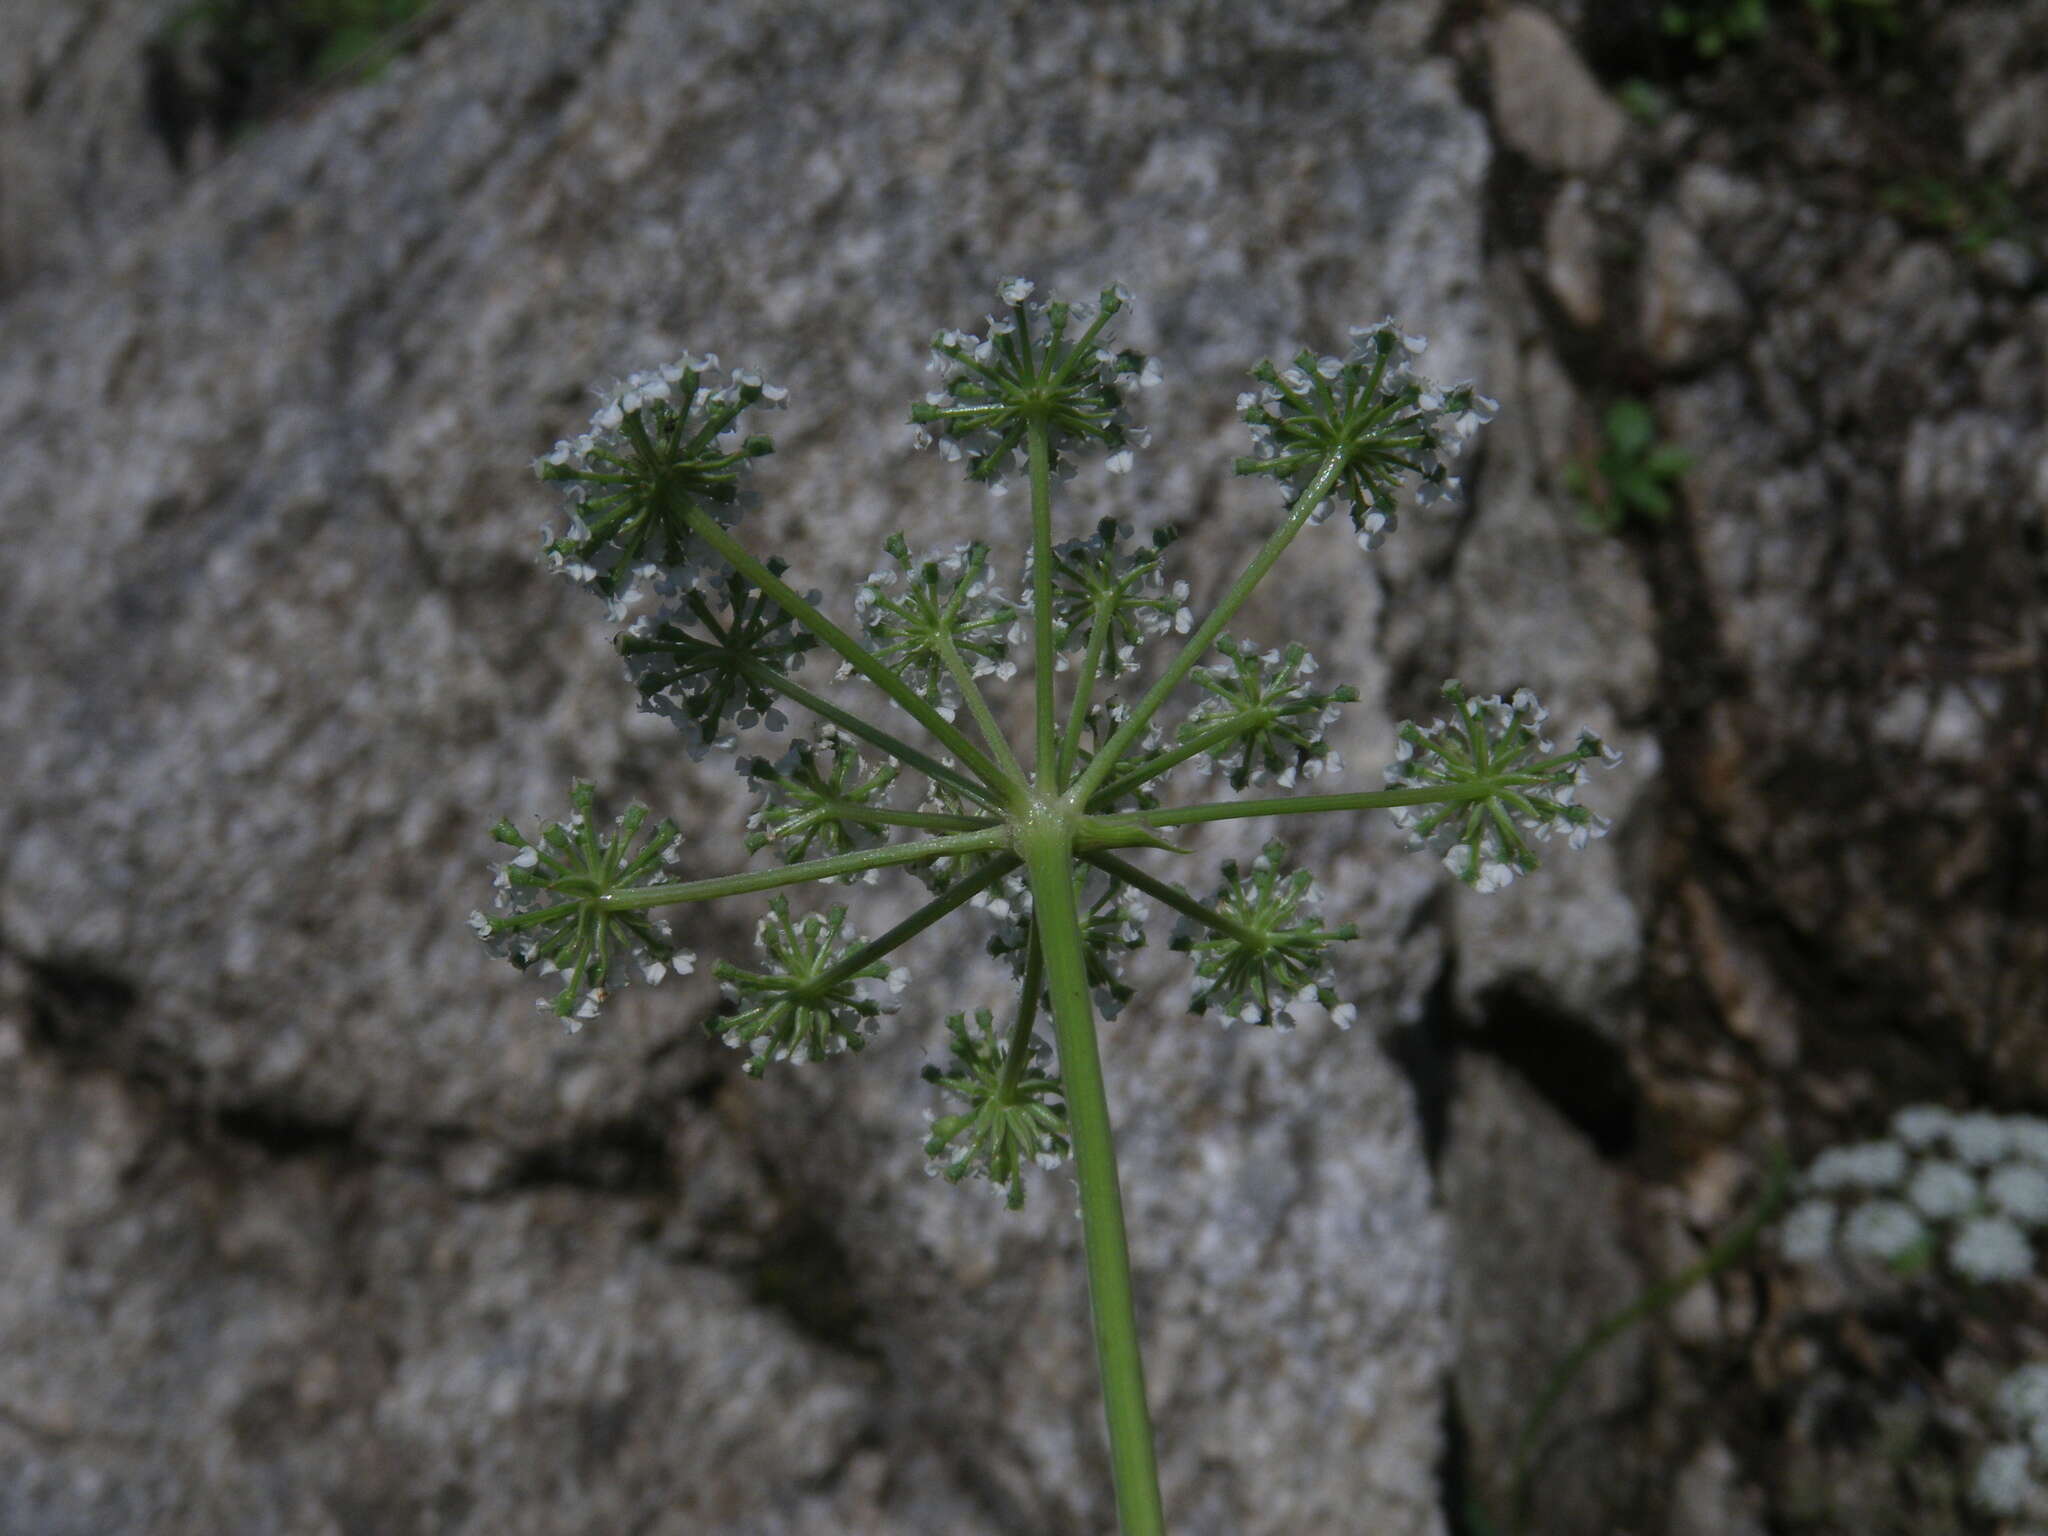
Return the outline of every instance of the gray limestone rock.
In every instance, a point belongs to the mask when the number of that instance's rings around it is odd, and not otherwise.
[[[1490,72],[1495,124],[1505,144],[1546,170],[1580,174],[1601,171],[1616,154],[1627,132],[1627,119],[1578,56],[1563,29],[1542,11],[1522,4],[1506,8],[1490,28]]]
[[[690,346],[761,366],[794,396],[749,534],[845,601],[893,527],[920,544],[990,533],[1017,559],[1013,510],[909,454],[903,419],[934,327],[972,323],[1013,268],[1072,292],[1122,278],[1142,295],[1130,338],[1166,355],[1172,410],[1134,488],[1075,485],[1074,531],[1105,510],[1182,523],[1187,572],[1212,589],[1276,505],[1270,488],[1230,485],[1231,401],[1250,360],[1394,311],[1429,318],[1446,372],[1481,360],[1476,197],[1488,140],[1443,65],[1420,56],[1434,6],[1392,7],[1370,32],[1313,3],[1228,20],[1200,3],[1137,12],[1055,7],[992,22],[938,7],[531,3],[455,8],[372,81],[330,91],[174,172],[124,96],[105,109],[134,189],[80,212],[83,152],[43,107],[128,78],[163,12],[39,18],[66,92],[16,90],[1,138],[40,169],[15,181],[1,392],[8,534],[32,554],[1,622],[12,768],[1,804],[0,944],[19,966],[16,1079],[24,1103],[8,1173],[21,1218],[0,1436],[28,1531],[1099,1529],[1109,1497],[1068,1188],[1043,1177],[1023,1219],[924,1178],[917,1144],[941,1014],[999,990],[939,944],[910,957],[931,979],[866,1056],[751,1086],[695,1027],[714,1001],[706,972],[628,997],[572,1038],[462,924],[488,896],[489,823],[562,810],[572,774],[683,821],[686,874],[739,868],[743,787],[633,710],[595,606],[536,567],[537,528],[557,511],[526,463],[585,416],[592,387]],[[1406,1085],[1374,1037],[1419,1010],[1439,949],[1419,915],[1438,879],[1380,828],[1347,824],[1307,840],[1367,932],[1348,974],[1372,1028],[1272,1040],[1185,1018],[1172,956],[1107,1036],[1161,1417],[1168,1497],[1192,1531],[1438,1530],[1445,1245]],[[1371,566],[1336,528],[1242,623],[1258,639],[1301,636],[1365,690],[1359,728],[1386,739]],[[754,906],[691,913],[683,937],[702,957],[746,960]],[[147,1177],[106,1175],[89,1206],[53,1158],[122,1156]],[[865,905],[870,932],[906,899],[886,885]],[[63,1321],[74,1291],[121,1322]]]
[[[1678,369],[1701,363],[1731,343],[1741,332],[1746,316],[1741,292],[1677,213],[1659,208],[1648,218],[1639,323],[1650,358],[1666,368]]]

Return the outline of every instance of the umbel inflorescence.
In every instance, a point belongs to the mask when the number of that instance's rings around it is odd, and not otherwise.
[[[1887,1137],[1826,1150],[1802,1174],[1802,1200],[1786,1217],[1780,1238],[1783,1255],[1799,1263],[1874,1263],[1905,1274],[1940,1269],[1969,1285],[2024,1281],[2037,1270],[2032,1234],[2048,1228],[2048,1119],[1983,1111],[1957,1113],[1935,1105],[1915,1105],[1895,1114]]]
[[[655,910],[815,881],[861,882],[900,866],[933,893],[913,918],[866,939],[843,903],[798,917],[779,895],[759,924],[760,968],[717,967],[728,1003],[709,1030],[749,1054],[749,1072],[858,1049],[900,1001],[908,973],[891,958],[910,937],[965,906],[979,912],[990,951],[1011,960],[1021,997],[1008,1030],[952,1016],[953,1069],[930,1075],[967,1108],[938,1118],[926,1150],[947,1178],[984,1177],[1021,1202],[1020,1158],[1044,1162],[1067,1150],[1061,1084],[1036,1037],[1049,997],[1030,840],[1053,846],[1079,898],[1062,953],[1106,1012],[1130,994],[1121,969],[1156,905],[1179,919],[1173,945],[1193,957],[1189,1007],[1219,1020],[1288,1027],[1307,1009],[1350,1023],[1328,950],[1355,930],[1321,922],[1315,881],[1275,839],[1247,869],[1230,863],[1207,899],[1131,863],[1132,850],[1171,848],[1170,829],[1212,819],[1383,807],[1471,887],[1493,891],[1536,865],[1532,844],[1559,835],[1578,847],[1606,825],[1575,799],[1588,762],[1615,757],[1589,734],[1561,752],[1541,737],[1546,712],[1527,691],[1479,698],[1446,684],[1447,718],[1403,726],[1384,791],[1167,806],[1166,791],[1182,765],[1232,789],[1293,789],[1341,770],[1324,737],[1355,690],[1320,685],[1316,660],[1298,643],[1261,646],[1223,628],[1298,531],[1345,503],[1360,545],[1371,550],[1394,528],[1405,483],[1426,503],[1456,492],[1451,465],[1496,407],[1468,385],[1439,386],[1414,370],[1425,344],[1390,321],[1352,331],[1348,353],[1259,364],[1239,405],[1256,447],[1236,468],[1280,481],[1286,516],[1246,572],[1198,626],[1186,583],[1170,576],[1171,529],[1141,537],[1110,519],[1063,541],[1051,517],[1051,490],[1091,452],[1120,474],[1149,436],[1128,414],[1160,367],[1111,336],[1130,295],[1112,287],[1092,306],[1036,300],[1030,281],[1010,278],[981,331],[942,330],[930,345],[938,386],[910,408],[913,437],[995,491],[1021,476],[1034,502],[1032,546],[1000,554],[978,540],[918,553],[896,534],[840,623],[738,535],[752,464],[773,450],[753,419],[786,395],[754,372],[693,355],[628,378],[605,394],[584,435],[558,444],[535,467],[567,495],[567,523],[546,535],[545,562],[602,599],[642,706],[674,720],[692,757],[808,716],[813,732],[771,757],[738,756],[758,799],[746,845],[785,864],[753,873],[678,881],[686,853],[671,822],[643,834],[644,808],[599,831],[589,785],[573,787],[571,816],[528,837],[506,822],[496,835],[519,851],[499,869],[497,912],[471,920],[495,950],[562,982],[546,1005],[579,1026],[625,981],[693,967]],[[1035,743],[1007,741],[985,690],[1025,673],[1037,693]],[[837,658],[837,679],[878,689],[890,712],[798,676],[813,651]]]
[[[570,816],[529,836],[502,822],[497,910],[471,920],[494,950],[559,982],[548,1005],[576,1028],[636,973],[651,983],[695,964],[655,912],[706,900],[828,882],[843,897],[892,870],[913,875],[928,897],[909,917],[868,938],[847,899],[800,912],[778,893],[758,925],[758,960],[716,966],[726,1002],[706,1028],[746,1055],[748,1073],[854,1051],[899,1007],[936,1037],[945,1000],[916,991],[897,951],[928,927],[957,916],[1016,977],[1015,1009],[944,1016],[952,1064],[924,1072],[941,1096],[923,1143],[929,1171],[953,1181],[981,1177],[1020,1206],[1026,1165],[1074,1164],[1119,1516],[1127,1536],[1164,1531],[1096,1025],[1133,995],[1123,967],[1162,908],[1189,963],[1189,1010],[1216,1020],[1287,1029],[1301,1018],[1354,1019],[1331,949],[1356,929],[1325,917],[1314,879],[1277,836],[1205,897],[1173,878],[1176,829],[1210,821],[1385,809],[1474,890],[1495,891],[1536,867],[1536,845],[1558,837],[1577,848],[1607,826],[1577,799],[1591,762],[1616,760],[1590,733],[1561,750],[1544,737],[1545,709],[1525,690],[1479,697],[1446,683],[1442,718],[1404,725],[1382,789],[1331,791],[1341,765],[1325,737],[1356,691],[1326,684],[1305,646],[1227,632],[1253,591],[1303,531],[1346,506],[1357,543],[1370,552],[1395,529],[1402,500],[1443,501],[1458,490],[1451,468],[1496,407],[1467,384],[1441,386],[1416,371],[1425,344],[1390,321],[1353,330],[1345,353],[1258,364],[1239,406],[1255,450],[1235,467],[1280,483],[1279,516],[1253,557],[1203,614],[1171,568],[1172,536],[1098,519],[1066,534],[1053,493],[1091,458],[1124,475],[1149,436],[1128,414],[1161,370],[1113,337],[1130,295],[1112,286],[1091,305],[1037,299],[1031,281],[1008,278],[981,330],[941,330],[930,345],[937,386],[909,408],[913,439],[994,492],[1027,491],[1030,544],[913,550],[899,534],[834,619],[784,562],[740,537],[752,466],[774,447],[757,420],[786,396],[754,372],[689,355],[614,386],[581,436],[559,444],[535,466],[567,495],[567,522],[544,539],[545,562],[601,599],[641,705],[674,721],[692,758],[730,748],[758,798],[744,833],[762,868],[700,875],[674,826],[635,806],[601,829],[590,785],[573,785]],[[1009,740],[987,690],[1019,680],[1030,689],[1030,738]],[[741,735],[792,729],[805,733],[772,755],[738,752]],[[1219,798],[1175,798],[1180,769]]]

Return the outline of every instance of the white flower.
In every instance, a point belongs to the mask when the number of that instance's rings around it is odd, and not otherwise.
[[[1923,1165],[1912,1179],[1907,1191],[1910,1202],[1928,1217],[1940,1219],[1964,1215],[1975,1209],[1980,1196],[1976,1176],[1959,1164],[1946,1161],[1934,1161]]]
[[[1997,1161],[2005,1155],[2011,1143],[2011,1133],[2005,1118],[1990,1113],[1978,1112],[1957,1117],[1949,1136],[1959,1155],[1967,1162],[1982,1165]]]
[[[1864,1204],[1851,1214],[1843,1229],[1843,1242],[1853,1253],[1887,1261],[1900,1259],[1924,1239],[1926,1232],[1923,1222],[1909,1207],[1897,1201],[1880,1199]]]
[[[2048,1119],[2035,1116],[2011,1116],[2006,1121],[2011,1148],[2015,1155],[2048,1165]]]
[[[2024,1424],[2048,1421],[2048,1362],[2038,1362],[2022,1366],[2013,1372],[2000,1386],[1997,1397],[1999,1409],[2015,1421]]]
[[[1893,1134],[1906,1145],[1915,1148],[1924,1148],[1949,1135],[1956,1118],[1951,1112],[1938,1106],[1921,1105],[1908,1107],[1897,1112],[1892,1121]]]
[[[1986,1183],[1986,1193],[1992,1203],[2022,1224],[2030,1226],[2048,1225],[2048,1172],[2025,1162],[2000,1166],[1991,1173]]]
[[[1903,1148],[1892,1142],[1874,1142],[1827,1150],[1816,1159],[1805,1176],[1808,1187],[1819,1190],[1860,1189],[1872,1190],[1898,1187],[1907,1173],[1907,1158]]]
[[[1779,1242],[1781,1251],[1788,1260],[1800,1263],[1812,1263],[1826,1258],[1832,1250],[1836,1230],[1837,1214],[1835,1207],[1827,1200],[1809,1199],[1797,1206],[1786,1218],[1780,1231]]]
[[[2029,1472],[2027,1447],[2022,1444],[2001,1444],[1988,1451],[1979,1463],[1971,1488],[1972,1498],[1979,1508],[1993,1515],[2019,1514],[2040,1486]]]
[[[1967,1278],[1980,1283],[2022,1279],[2032,1272],[2033,1256],[2023,1231],[2007,1218],[1993,1216],[1976,1218],[1964,1224],[1949,1243],[1950,1263]]]

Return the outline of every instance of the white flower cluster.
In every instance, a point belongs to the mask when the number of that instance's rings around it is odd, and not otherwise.
[[[642,911],[617,911],[603,906],[604,895],[662,882],[681,853],[677,827],[665,819],[640,837],[647,815],[645,807],[633,805],[605,832],[594,824],[594,787],[584,781],[571,781],[572,814],[566,822],[545,823],[537,839],[530,840],[508,819],[493,829],[493,838],[517,851],[494,871],[496,917],[473,910],[468,923],[493,953],[543,977],[560,976],[565,984],[559,994],[536,1005],[562,1017],[574,1031],[636,973],[649,984],[694,971],[694,953],[676,946],[668,923]]]
[[[880,830],[860,819],[862,809],[887,809],[887,792],[900,770],[890,762],[869,773],[854,740],[829,724],[821,728],[817,742],[797,741],[777,760],[742,758],[737,768],[763,796],[748,818],[746,844],[750,852],[775,844],[786,862],[843,855],[876,846],[883,840]],[[880,871],[869,869],[836,877],[845,884],[875,884]]]
[[[1011,276],[996,291],[1011,312],[986,316],[986,335],[948,328],[934,336],[929,367],[940,375],[944,387],[929,392],[912,411],[913,445],[919,448],[935,446],[947,462],[965,462],[971,475],[1001,495],[1003,468],[1027,466],[1026,423],[1034,418],[1048,424],[1052,471],[1062,478],[1072,475],[1071,451],[1089,441],[1106,450],[1105,469],[1126,474],[1133,464],[1132,449],[1149,445],[1149,431],[1130,422],[1125,404],[1133,389],[1154,387],[1163,379],[1157,359],[1109,346],[1108,321],[1134,300],[1121,284],[1102,291],[1099,304],[1034,301],[1035,283]],[[1049,415],[1042,410],[1047,392],[1053,399]]]
[[[1307,682],[1318,670],[1314,658],[1299,643],[1261,653],[1225,634],[1214,645],[1225,659],[1214,666],[1195,670],[1193,680],[1209,695],[1192,709],[1177,734],[1184,745],[1237,727],[1195,760],[1198,773],[1224,775],[1235,789],[1271,782],[1282,788],[1342,772],[1342,759],[1323,740],[1328,729],[1339,718],[1339,705],[1357,701],[1357,691],[1345,684],[1326,694],[1313,691]]]
[[[895,1013],[910,976],[908,970],[879,959],[840,974],[865,946],[859,934],[849,927],[843,905],[793,921],[786,898],[778,896],[757,926],[757,944],[769,963],[762,972],[750,972],[723,961],[714,968],[729,1011],[707,1021],[706,1029],[729,1047],[750,1052],[742,1071],[758,1078],[770,1063],[800,1064],[862,1049],[884,1016]]]
[[[1391,808],[1392,819],[1409,834],[1410,850],[1434,849],[1453,874],[1482,893],[1500,890],[1537,865],[1523,833],[1543,843],[1560,834],[1575,851],[1609,831],[1610,822],[1576,803],[1589,761],[1597,756],[1610,769],[1620,763],[1620,754],[1586,731],[1573,751],[1561,753],[1540,732],[1550,713],[1526,687],[1506,699],[1499,695],[1467,698],[1455,682],[1447,682],[1443,693],[1458,715],[1454,720],[1433,719],[1425,729],[1405,721],[1399,729],[1395,758],[1384,770],[1385,783],[1394,788],[1465,785],[1490,791],[1468,801]]]
[[[885,545],[897,564],[875,570],[854,593],[855,613],[873,651],[924,697],[944,719],[953,720],[963,699],[947,651],[976,679],[992,675],[1007,682],[1018,670],[1007,652],[1018,621],[1015,608],[1003,597],[988,572],[986,545],[967,544],[913,561],[902,535],[892,535]],[[837,676],[842,681],[854,675],[850,665],[842,665]]]
[[[1936,1106],[1914,1106],[1895,1114],[1889,1138],[1825,1151],[1801,1177],[1805,1198],[1787,1215],[1780,1232],[1780,1251],[1795,1262],[1818,1262],[1837,1254],[1900,1265],[1940,1253],[1957,1276],[1975,1283],[2023,1280],[2034,1272],[2035,1258],[2028,1231],[2048,1227],[2048,1118],[1953,1112]]]
[[[949,1072],[928,1064],[921,1073],[926,1081],[965,1101],[966,1110],[942,1116],[927,1110],[924,1148],[927,1174],[957,1183],[972,1175],[987,1179],[1014,1211],[1025,1203],[1023,1168],[1027,1162],[1049,1172],[1065,1161],[1071,1148],[1063,1092],[1049,1048],[1035,1036],[1026,1043],[1021,1063],[1011,1060],[1012,1041],[997,1029],[991,1010],[977,1009],[971,1027],[965,1014],[950,1015],[946,1022],[956,1057]]]
[[[1989,1515],[2029,1522],[2013,1529],[2013,1536],[2048,1536],[2048,1363],[2034,1362],[2018,1368],[2000,1386],[1995,1400],[2004,1438],[1985,1453],[1978,1464],[1971,1485],[1972,1502]]]
[[[760,679],[761,670],[786,676],[800,670],[816,641],[770,597],[730,569],[704,589],[685,589],[674,603],[653,614],[642,614],[614,639],[630,679],[640,693],[644,710],[666,717],[683,733],[689,757],[700,762],[711,749],[731,750],[736,732],[760,725],[779,734],[789,723],[772,688]],[[788,567],[777,557],[769,561],[770,571],[779,577]],[[823,595],[815,589],[805,599],[815,605]]]
[[[1356,1005],[1340,999],[1328,953],[1330,944],[1358,937],[1351,924],[1332,931],[1321,926],[1321,890],[1308,871],[1289,868],[1288,849],[1277,840],[1268,843],[1245,872],[1232,860],[1222,864],[1223,884],[1207,905],[1231,925],[1230,931],[1216,931],[1185,917],[1178,926],[1171,947],[1195,954],[1196,974],[1189,999],[1189,1011],[1203,1015],[1214,1009],[1225,1028],[1237,1021],[1291,1031],[1302,1005],[1318,1004],[1340,1029],[1349,1029],[1357,1017]]]
[[[1417,501],[1424,506],[1456,496],[1460,483],[1448,470],[1476,434],[1498,411],[1498,402],[1477,393],[1469,381],[1446,387],[1415,372],[1412,363],[1427,347],[1426,337],[1406,334],[1390,315],[1375,326],[1350,328],[1351,350],[1345,358],[1303,352],[1285,369],[1266,364],[1253,371],[1260,387],[1240,395],[1236,404],[1254,439],[1255,456],[1238,464],[1239,473],[1266,473],[1280,480],[1290,505],[1318,475],[1333,452],[1347,460],[1332,492],[1309,516],[1320,523],[1340,501],[1348,501],[1358,542],[1367,552],[1376,549],[1397,525],[1397,488],[1410,472],[1418,476]]]
[[[737,523],[749,499],[738,483],[748,460],[769,451],[768,439],[743,437],[736,422],[749,407],[778,408],[786,403],[787,391],[742,368],[717,385],[718,357],[686,354],[674,362],[633,374],[605,391],[585,433],[561,441],[533,464],[542,479],[561,483],[568,506],[568,526],[562,533],[544,526],[542,556],[550,568],[599,594],[616,621],[641,597],[641,580],[669,597],[722,570],[722,562],[690,532],[680,502],[707,513],[727,528]]]
[[[1104,518],[1091,538],[1061,544],[1055,547],[1052,603],[1058,670],[1068,670],[1067,652],[1094,643],[1099,650],[1098,676],[1110,680],[1136,668],[1138,648],[1170,631],[1184,635],[1193,631],[1194,617],[1188,602],[1190,587],[1185,580],[1168,581],[1163,568],[1163,551],[1175,538],[1170,530],[1157,530],[1146,544],[1127,551],[1122,544],[1133,537],[1132,524]],[[1026,549],[1021,591],[1034,590],[1035,550]],[[1031,636],[1022,617],[1010,635],[1012,645],[1024,645]]]

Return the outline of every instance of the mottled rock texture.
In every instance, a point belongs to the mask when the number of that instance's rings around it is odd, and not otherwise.
[[[1183,573],[1214,592],[1272,516],[1271,491],[1227,476],[1245,364],[1393,311],[1505,403],[1458,515],[1418,513],[1370,560],[1330,526],[1235,626],[1260,642],[1298,637],[1361,694],[1339,742],[1360,784],[1444,675],[1537,693],[1630,755],[1600,787],[1616,835],[1499,897],[1471,898],[1375,823],[1320,822],[1298,842],[1363,938],[1343,960],[1364,1024],[1272,1038],[1181,1015],[1185,972],[1162,944],[1139,960],[1146,996],[1105,1029],[1168,1504],[1185,1533],[1450,1532],[1473,1497],[1499,1505],[1519,1423],[1563,1351],[1644,1283],[1682,1267],[1751,1199],[1770,1143],[1810,1151],[1915,1098],[2039,1108],[2048,1094],[2048,814],[2042,801],[2047,319],[2038,230],[2021,215],[1978,241],[1893,187],[1907,173],[2038,192],[2048,170],[2042,4],[1928,7],[1911,39],[1827,60],[1789,32],[1739,70],[1675,61],[1649,7],[916,5],[527,0],[435,6],[376,76],[313,88],[230,133],[196,108],[169,0],[26,0],[0,67],[0,510],[11,574],[0,620],[0,1531],[74,1533],[1097,1532],[1112,1524],[1068,1183],[1041,1178],[1025,1213],[924,1179],[917,1144],[940,1017],[1001,990],[935,943],[896,1023],[864,1056],[749,1083],[696,1027],[714,996],[704,974],[627,997],[600,1026],[567,1038],[468,933],[497,815],[559,810],[572,773],[681,819],[693,872],[739,867],[740,782],[634,713],[594,606],[532,562],[548,501],[524,465],[587,413],[590,386],[690,347],[757,364],[793,391],[747,532],[847,607],[884,536],[1015,539],[1017,510],[908,455],[902,419],[933,327],[973,322],[1008,271],[1076,292],[1119,278],[1141,296],[1128,335],[1167,363],[1154,445],[1127,486],[1083,476],[1062,513],[1077,534],[1103,511],[1180,524]],[[1597,1364],[1552,1415],[1529,1531],[1692,1531],[1787,1510],[1858,1445],[1812,1435],[1788,1472],[1759,1408],[1809,1417],[1767,1265],[1751,1264]],[[1602,538],[1575,524],[1564,477],[1617,395],[1641,396],[1694,455],[1672,522]],[[751,906],[693,912],[698,953],[746,960]],[[1652,68],[1672,106],[1655,122],[1617,107],[1621,78]],[[1192,885],[1261,828],[1196,840]],[[870,930],[909,909],[887,882],[861,895]]]

